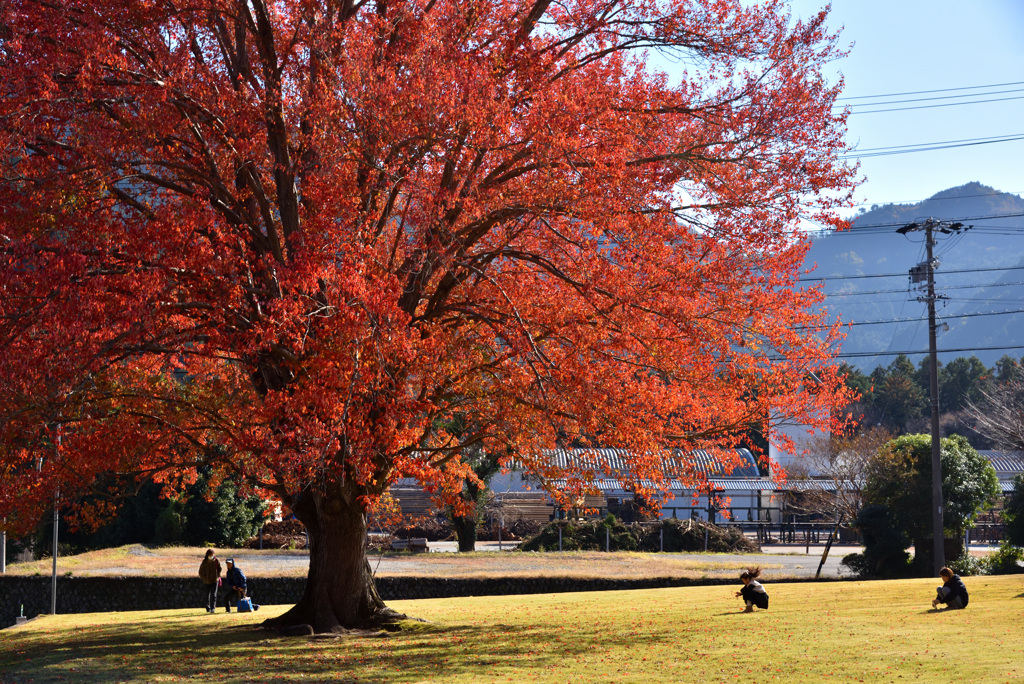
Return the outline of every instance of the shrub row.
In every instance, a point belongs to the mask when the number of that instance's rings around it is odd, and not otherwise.
[[[723,527],[698,519],[666,519],[651,523],[639,523],[625,524],[610,514],[604,520],[560,521],[551,523],[523,543],[520,548],[525,551],[559,550],[559,534],[561,530],[561,549],[565,551],[582,550],[640,551],[691,552],[707,551],[716,552],[759,552],[759,543],[744,536],[739,529],[732,527]]]

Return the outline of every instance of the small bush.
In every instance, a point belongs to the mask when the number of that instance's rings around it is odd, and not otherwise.
[[[454,539],[454,531],[449,518],[438,516],[419,519],[414,524],[401,527],[394,532],[393,536],[398,539],[425,538],[429,541],[448,541]]]
[[[635,550],[655,552],[662,548],[662,534],[664,534],[664,552],[700,552],[706,549],[710,552],[758,552],[760,548],[756,541],[746,538],[739,529],[732,527],[723,527],[698,519],[664,519],[653,525],[631,524],[627,526],[611,515],[600,521],[567,521],[551,523],[523,543],[520,548],[525,551],[550,551],[559,549],[558,528],[562,526],[562,549],[566,551],[583,550],[605,550],[607,528],[609,535],[610,551]]]
[[[637,540],[629,528],[611,514],[601,521],[594,520],[576,521],[561,521],[550,523],[534,536],[526,540],[519,548],[524,551],[543,551],[559,550],[559,526],[562,531],[562,551],[603,551],[606,547],[606,533],[609,548],[613,551],[634,550],[638,548]]]
[[[170,544],[180,541],[184,532],[186,521],[185,517],[180,511],[176,504],[172,504],[159,513],[155,522],[153,542],[157,544]]]
[[[999,575],[1024,573],[1024,568],[1018,563],[1024,560],[1024,549],[1014,546],[1009,541],[1005,541],[1000,545],[999,549],[984,559],[988,572],[985,574]]]
[[[256,531],[257,534],[245,542],[244,547],[254,549],[262,548],[267,549],[286,549],[291,550],[307,548],[305,529],[304,525],[296,519],[278,521],[266,521],[262,526],[262,536],[258,527]]]
[[[990,574],[987,559],[974,557],[969,554],[965,553],[958,559],[949,563],[948,566],[955,573],[962,576],[974,576]]]
[[[961,558],[947,564],[953,571],[962,576],[1019,574],[1024,572],[1024,568],[1018,562],[1024,560],[1024,549],[1016,547],[1008,541],[1004,541],[998,550],[986,557],[978,558],[965,554]]]
[[[853,573],[859,577],[870,577],[872,574],[872,568],[865,554],[859,553],[851,553],[842,558],[841,565],[850,569]]]
[[[506,516],[500,537],[505,541],[516,541],[526,539],[536,535],[544,526],[540,521],[525,519],[520,516],[514,520]],[[497,524],[490,525],[483,523],[477,529],[477,541],[498,541]]]
[[[640,549],[646,551],[659,551],[662,547],[662,533],[664,552],[704,552],[706,543],[706,550],[710,552],[736,552],[740,553],[757,552],[760,548],[757,542],[747,538],[737,527],[722,527],[700,519],[664,519],[654,525],[642,527],[638,535]]]
[[[897,521],[888,507],[880,505],[868,505],[861,510],[854,523],[864,539],[865,550],[864,554],[851,554],[843,558],[842,564],[850,568],[860,577],[878,577],[895,578],[909,576],[912,567],[910,557],[906,550],[909,543],[908,537],[900,528]]]

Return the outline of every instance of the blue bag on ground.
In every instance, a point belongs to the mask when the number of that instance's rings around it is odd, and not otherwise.
[[[244,597],[239,599],[237,607],[237,611],[240,613],[245,612],[253,612],[253,608],[251,600],[249,597]]]

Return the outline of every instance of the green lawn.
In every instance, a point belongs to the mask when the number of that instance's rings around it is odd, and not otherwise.
[[[206,614],[201,609],[43,617],[23,627],[0,632],[0,682],[214,681],[471,682],[791,682],[1024,682],[1024,577],[968,577],[971,601],[967,611],[933,612],[929,603],[938,580],[801,584],[766,583],[772,602],[771,610],[743,616],[733,587],[720,587],[393,602],[393,607],[430,621],[394,635],[280,638],[252,627],[285,607],[265,607],[257,614]]]

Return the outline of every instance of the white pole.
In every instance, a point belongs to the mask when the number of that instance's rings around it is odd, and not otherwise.
[[[52,569],[51,594],[51,615],[56,615],[56,598],[58,543],[59,489],[55,489],[54,496],[53,527]],[[59,425],[57,431],[57,448],[60,449],[61,443],[61,437]]]
[[[57,574],[58,540],[58,508],[59,494],[55,494],[53,521],[52,577],[51,590],[51,615],[56,615],[56,596]]]

